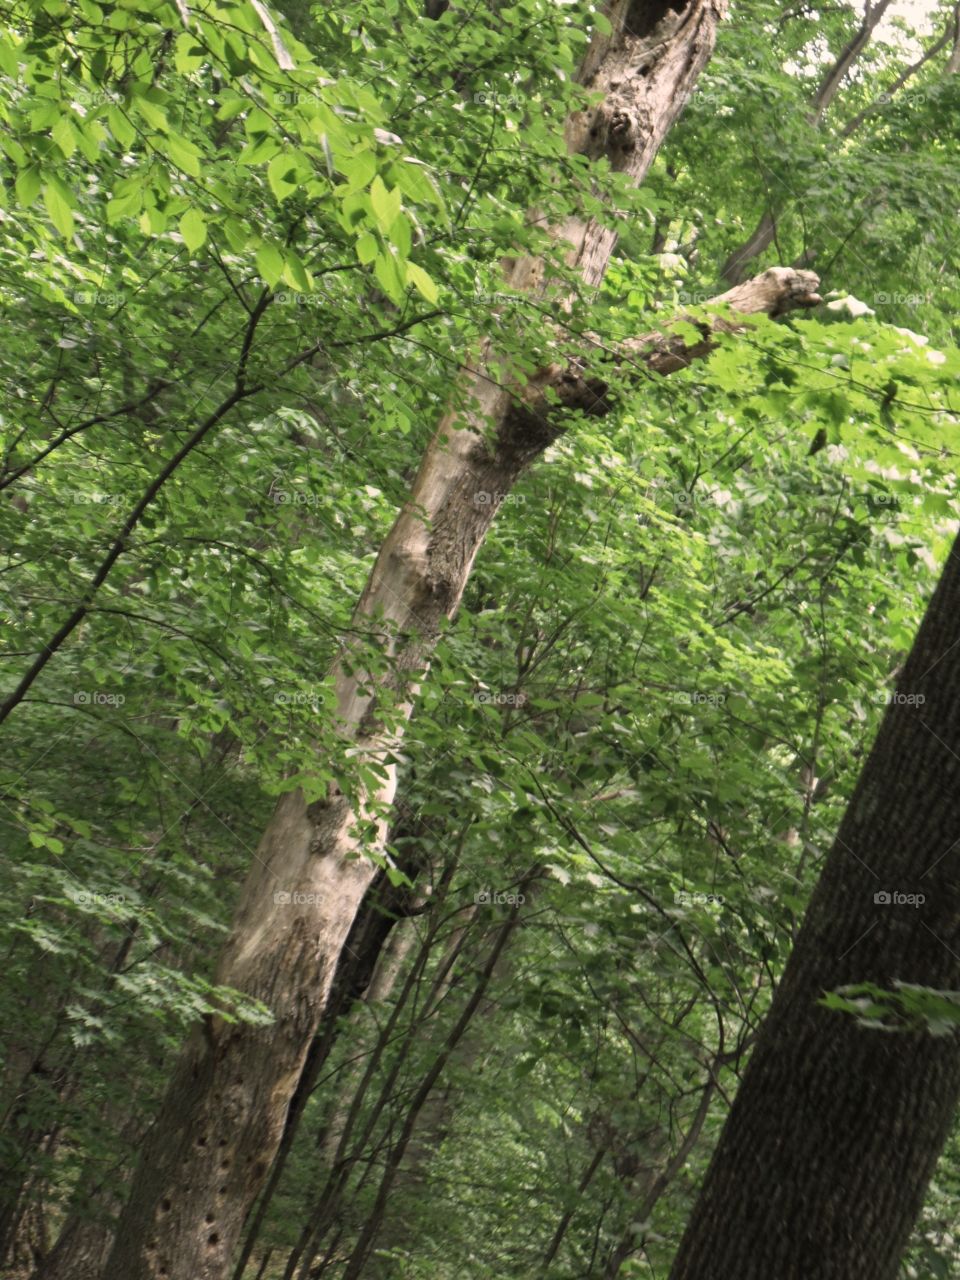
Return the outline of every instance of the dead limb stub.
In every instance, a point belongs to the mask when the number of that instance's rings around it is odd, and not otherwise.
[[[812,271],[776,266],[712,299],[706,307],[723,309],[708,318],[680,315],[673,321],[692,325],[701,336],[698,342],[670,332],[670,327],[617,342],[612,347],[593,334],[585,335],[585,341],[593,344],[594,356],[579,353],[565,364],[555,363],[543,368],[531,379],[504,418],[497,439],[497,455],[504,458],[533,460],[568,428],[571,411],[598,418],[610,412],[615,399],[604,371],[613,368],[622,376],[635,369],[638,378],[651,372],[666,376],[708,355],[716,345],[715,334],[740,332],[746,327],[736,317],[762,313],[778,319],[793,310],[810,308],[820,304],[819,279]]]

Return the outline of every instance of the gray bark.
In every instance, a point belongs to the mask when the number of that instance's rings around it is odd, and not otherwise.
[[[939,1153],[953,1125],[960,1093],[960,1053],[955,1032],[939,1037],[909,1024],[894,1031],[869,1028],[818,1003],[825,993],[863,982],[891,991],[899,981],[949,992],[960,989],[960,888],[955,850],[960,836],[960,547],[955,544],[840,828],[720,1140],[671,1273],[671,1280],[714,1280],[721,1275],[746,1280],[893,1280]],[[885,891],[924,896],[919,906],[874,899]]]

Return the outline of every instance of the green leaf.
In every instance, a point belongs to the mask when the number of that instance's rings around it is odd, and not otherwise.
[[[207,238],[207,225],[203,214],[195,208],[191,208],[180,218],[179,229],[187,248],[193,251],[201,247]]]
[[[165,113],[161,106],[145,97],[137,95],[132,98],[132,105],[151,128],[160,132],[167,133],[170,127]]]
[[[61,116],[50,132],[52,136],[65,157],[70,158],[77,148],[77,134],[69,116]]]
[[[195,177],[201,176],[201,154],[198,148],[175,134],[170,134],[166,141],[166,149],[170,158],[183,172]]]
[[[428,302],[437,303],[439,295],[436,284],[428,274],[415,263],[407,262],[406,267],[407,284],[412,284],[417,290]]]
[[[107,113],[107,121],[113,135],[124,148],[129,148],[136,138],[136,130],[125,114],[117,106],[109,106]]]
[[[377,162],[373,151],[366,150],[341,158],[338,162],[338,167],[347,179],[347,187],[345,195],[365,188],[373,178],[377,170]]]
[[[258,271],[269,288],[274,288],[282,275],[286,264],[284,256],[280,249],[270,243],[263,243],[256,253],[256,260]]]
[[[399,188],[394,188],[392,192],[388,192],[381,178],[377,175],[370,186],[369,197],[371,206],[375,217],[382,231],[388,232],[393,221],[400,209],[401,203],[401,193]]]
[[[357,241],[355,246],[358,259],[362,265],[367,265],[373,261],[379,251],[379,243],[376,236],[371,232],[365,232]]]
[[[139,186],[135,186],[121,195],[113,197],[108,201],[106,211],[108,224],[112,225],[128,216],[137,216],[141,211],[143,203],[143,191]]]
[[[399,305],[402,301],[404,296],[404,278],[397,260],[394,254],[389,251],[378,255],[375,262],[374,269],[375,276],[384,292],[393,301]]]
[[[68,239],[74,234],[74,219],[72,210],[73,196],[62,180],[52,176],[43,187],[43,197],[46,210],[53,224],[63,237]]]
[[[16,194],[21,204],[28,206],[33,203],[40,191],[42,180],[40,171],[38,166],[32,165],[28,168],[23,170],[18,174],[15,185]]]
[[[269,162],[267,173],[269,184],[277,200],[281,202],[295,191],[298,185],[296,160],[288,154],[280,153]]]
[[[283,276],[294,289],[309,292],[312,288],[312,282],[299,255],[293,249],[286,249],[284,256],[284,267]]]

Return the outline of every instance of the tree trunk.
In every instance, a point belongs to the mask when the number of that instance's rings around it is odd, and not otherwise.
[[[721,1138],[671,1273],[672,1280],[713,1280],[720,1275],[746,1280],[893,1280],[937,1158],[952,1125],[960,1092],[960,1052],[955,1035],[937,1036],[911,1027],[894,1032],[869,1028],[818,1003],[825,992],[866,981],[888,991],[898,982],[956,991],[960,986],[960,874],[955,851],[960,835],[960,547],[955,545],[840,828]],[[887,894],[924,895],[922,905],[904,905]]]
[[[812,126],[818,126],[839,90],[844,78],[866,47],[891,0],[879,0],[875,3],[866,0],[863,20],[857,31],[825,73],[812,100],[807,119]],[[728,257],[721,268],[721,279],[732,285],[742,282],[751,262],[762,254],[775,240],[777,224],[777,212],[769,207],[763,213],[752,235]]]
[[[109,1221],[100,1219],[84,1219],[80,1214],[73,1214],[60,1234],[54,1247],[37,1267],[30,1280],[99,1280],[110,1249],[112,1236],[112,1225]]]
[[[275,1017],[268,1029],[207,1017],[188,1040],[145,1146],[103,1280],[165,1280],[182,1272],[202,1280],[224,1280],[239,1234],[281,1141],[288,1108],[327,1002],[339,954],[377,866],[368,855],[380,851],[396,784],[396,757],[421,679],[443,620],[454,613],[496,508],[525,468],[563,432],[568,409],[602,416],[612,408],[607,385],[580,360],[545,367],[520,390],[497,384],[489,374],[473,374],[476,398],[486,405],[472,429],[455,427],[456,414],[446,416],[425,457],[412,497],[388,536],[358,607],[357,623],[377,617],[391,674],[385,678],[340,663],[335,671],[339,721],[352,736],[354,757],[382,780],[354,805],[335,785],[311,804],[299,789],[282,797],[259,845],[215,979],[265,1002]],[[820,302],[815,274],[790,268],[772,268],[715,299],[728,313],[698,324],[702,335],[695,344],[663,333],[647,333],[605,349],[606,371],[623,358],[624,370],[665,374],[688,366],[714,348],[713,330],[736,332],[740,327],[730,314],[762,312],[775,316]],[[583,272],[597,270],[601,240],[612,251],[613,237],[603,229],[587,230],[581,242]],[[687,85],[700,65],[689,50],[689,61],[672,60]],[[392,700],[388,727],[377,719],[377,692]],[[513,280],[536,282],[535,265],[516,264]],[[488,447],[480,434],[485,415],[500,424]]]
[[[335,785],[311,804],[299,789],[282,797],[257,851],[215,979],[267,1003],[276,1020],[266,1029],[208,1018],[187,1043],[145,1147],[104,1280],[222,1280],[228,1273],[243,1221],[265,1178],[283,1132],[286,1112],[324,1008],[340,949],[377,867],[368,855],[381,849],[396,785],[396,752],[440,627],[456,611],[473,564],[502,497],[555,436],[538,415],[511,412],[517,394],[489,349],[467,379],[469,411],[453,410],[444,417],[422,463],[413,491],[382,548],[357,609],[357,623],[377,627],[389,677],[365,671],[358,652],[335,668],[337,713],[356,763],[379,777],[352,802]],[[679,9],[663,0],[615,0],[606,7],[612,34],[595,36],[585,57],[580,79],[602,97],[599,105],[568,120],[567,145],[593,159],[603,157],[637,183],[642,180],[712,51],[723,0],[691,0]],[[589,286],[601,282],[616,234],[593,220],[570,219],[558,233],[571,244],[570,259]],[[507,270],[506,288],[515,292],[543,290],[543,263],[522,258]],[[390,695],[390,725],[384,725],[378,693]]]
[[[272,1199],[280,1182],[306,1107],[337,1038],[343,1017],[359,1000],[377,1001],[385,998],[397,974],[391,960],[390,977],[383,974],[385,955],[393,956],[395,949],[390,947],[398,926],[411,923],[401,917],[412,906],[414,895],[407,886],[393,886],[384,873],[366,899],[355,920],[342,952],[328,1002],[323,1033],[313,1039],[288,1110],[283,1134],[265,1186],[245,1229],[244,1238],[232,1280],[241,1280],[254,1249]],[[417,875],[412,857],[405,865],[406,873]]]
[[[528,886],[541,874],[542,868],[534,867],[520,880],[520,891],[506,918],[498,930],[492,947],[472,993],[410,1101],[398,1138],[388,1151],[385,1167],[373,1206],[343,1272],[342,1280],[361,1280],[382,1225],[389,1197],[421,1112],[451,1056],[466,1032],[486,993],[508,941],[518,925]]]

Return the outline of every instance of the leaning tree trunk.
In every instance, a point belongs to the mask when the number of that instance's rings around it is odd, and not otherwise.
[[[352,801],[335,786],[310,804],[299,789],[282,797],[258,848],[215,979],[266,1002],[275,1018],[268,1030],[207,1018],[183,1051],[141,1159],[104,1280],[224,1280],[242,1224],[272,1161],[309,1044],[321,1018],[339,952],[376,867],[369,855],[381,848],[396,785],[395,756],[422,677],[443,624],[457,608],[474,560],[500,503],[522,472],[559,433],[533,405],[517,410],[518,393],[488,349],[466,380],[468,410],[445,415],[422,463],[413,491],[381,550],[358,607],[357,621],[381,632],[389,679],[365,670],[357,652],[340,663],[335,673],[337,711],[355,761],[380,780]],[[614,0],[606,6],[612,34],[594,37],[580,79],[602,97],[598,106],[572,116],[566,129],[569,148],[642,180],[711,53],[724,0]],[[556,230],[572,246],[569,257],[588,286],[601,282],[616,234],[592,220],[571,220]],[[523,258],[509,267],[506,288],[539,293],[544,287],[542,263]],[[578,374],[557,388],[570,405],[595,404],[592,385]],[[388,695],[390,725],[385,725],[379,691]]]
[[[544,368],[521,389],[498,385],[487,375],[475,374],[475,394],[499,426],[490,446],[482,444],[482,412],[472,428],[458,428],[453,414],[444,419],[422,465],[413,493],[384,544],[358,608],[358,622],[376,613],[392,675],[373,676],[343,662],[335,672],[339,713],[359,761],[382,779],[354,805],[336,786],[310,804],[299,789],[282,797],[261,841],[215,979],[265,1002],[275,1017],[267,1029],[206,1017],[185,1046],[144,1149],[103,1280],[224,1279],[242,1226],[276,1152],[308,1048],[320,1023],[342,946],[377,868],[370,855],[380,851],[396,784],[394,760],[440,625],[459,604],[473,561],[500,502],[526,467],[563,431],[568,410],[605,414],[613,402],[602,376],[673,372],[713,349],[712,331],[737,332],[736,313],[764,312],[773,316],[820,302],[813,272],[772,268],[714,300],[726,312],[708,323],[698,319],[699,341],[656,333],[622,341],[604,352],[605,365],[595,374],[583,359]],[[597,270],[600,240],[612,251],[613,237],[601,228],[585,229],[581,259]],[[392,698],[389,727],[377,718],[377,689]],[[514,280],[536,281],[535,263],[515,269]],[[692,56],[676,68],[692,84],[695,62]]]
[[[955,544],[837,836],[722,1135],[671,1273],[671,1280],[808,1280],[892,1280],[960,1100],[960,1050],[955,1033],[940,1037],[908,1026],[899,1031],[871,1029],[818,1003],[823,994],[850,984],[869,983],[889,991],[899,982],[952,991],[960,989],[960,704],[960,544]],[[888,900],[897,894],[924,896],[919,907]]]

